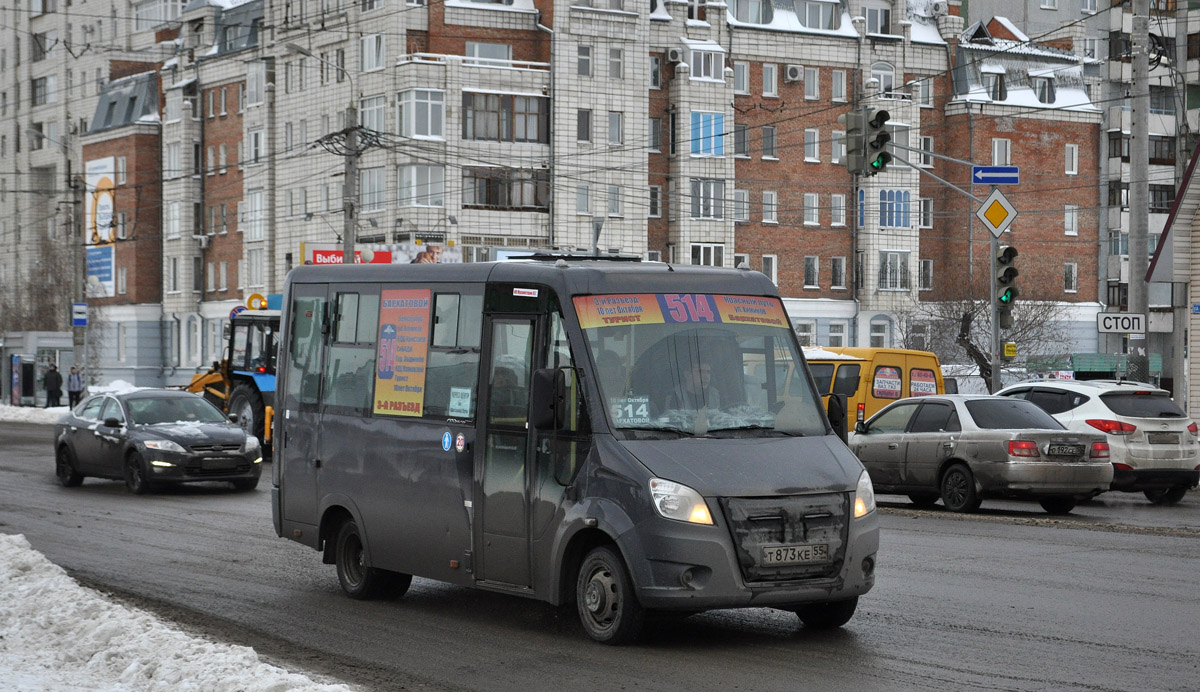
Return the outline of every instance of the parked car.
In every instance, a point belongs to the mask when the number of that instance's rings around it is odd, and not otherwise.
[[[985,498],[1010,497],[1038,499],[1045,510],[1055,515],[1069,513],[1079,501],[1108,490],[1113,474],[1103,434],[1069,431],[1035,405],[1021,400],[987,395],[948,395],[905,398],[891,404],[865,423],[858,423],[848,443],[868,470],[877,493],[906,494],[918,506],[931,506],[940,498],[947,509],[956,512],[973,512]]]
[[[260,479],[262,456],[259,441],[201,397],[188,392],[165,390],[140,390],[121,394],[103,394],[89,397],[61,418],[55,428],[56,473],[61,483],[68,487],[79,486],[86,477],[123,479],[130,492],[141,494],[161,484],[203,481],[228,481],[241,490],[254,490]]]
[[[1106,434],[1110,449],[1110,460],[1115,470],[1111,489],[1115,491],[1142,492],[1152,502],[1159,504],[1177,504],[1200,480],[1200,447],[1197,424],[1174,403],[1167,391],[1147,384],[1125,381],[1101,380],[1089,381],[1051,380],[1016,384],[998,391],[1000,395],[1027,400],[1041,407],[1067,428],[1074,431],[1098,431]]]

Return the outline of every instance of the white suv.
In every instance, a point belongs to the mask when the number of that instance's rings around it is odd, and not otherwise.
[[[1069,430],[1090,432],[1098,430],[1107,434],[1114,474],[1110,489],[1124,491],[1142,491],[1149,500],[1157,504],[1173,504],[1183,499],[1188,489],[1196,487],[1200,478],[1200,446],[1197,426],[1171,399],[1167,391],[1144,383],[1107,380],[1078,381],[1068,380],[1042,380],[1011,385],[996,394],[1029,400],[1044,409]]]

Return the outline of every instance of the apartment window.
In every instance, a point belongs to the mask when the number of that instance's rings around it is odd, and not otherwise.
[[[216,174],[216,151],[214,146],[208,146],[206,150],[206,174],[210,176]]]
[[[1065,235],[1074,236],[1078,235],[1078,205],[1065,205],[1064,212],[1064,231]]]
[[[734,92],[737,94],[749,94],[749,63],[737,61],[733,63],[734,75]]]
[[[846,198],[844,194],[833,194],[830,199],[831,215],[831,226],[846,226]]]
[[[749,157],[748,126],[741,124],[734,124],[734,156]]]
[[[996,138],[992,138],[992,165],[1001,165],[1005,166],[1010,165],[1011,157],[1011,143],[1009,139]]]
[[[399,206],[438,207],[444,206],[444,168],[438,165],[418,164],[400,166],[400,191]]]
[[[696,111],[691,111],[691,154],[699,156],[723,156],[724,114]]]
[[[608,143],[611,145],[620,145],[623,141],[623,114],[619,112],[610,112],[608,114]]]
[[[819,69],[815,67],[804,67],[804,87],[805,99],[810,100],[815,100],[819,99]]]
[[[359,108],[359,125],[368,130],[376,132],[386,132],[386,96],[380,95],[360,99]]]
[[[932,77],[925,77],[920,80],[919,85],[919,105],[922,107],[931,108],[934,104],[934,82]]]
[[[884,348],[888,346],[889,326],[887,322],[879,321],[873,321],[870,325],[869,345],[873,348]]]
[[[777,283],[777,255],[763,255],[762,260],[762,273],[773,283]]]
[[[265,141],[264,132],[261,128],[248,131],[248,159],[247,163],[257,164],[263,162],[265,155]]]
[[[1123,183],[1119,181],[1110,181],[1108,187],[1108,206],[1119,206],[1123,210],[1128,210],[1129,204],[1129,183]]]
[[[710,51],[691,50],[691,69],[690,79],[713,80],[723,81],[724,54]]]
[[[831,133],[831,162],[835,164],[841,163],[846,154],[846,136],[844,131],[835,131]]]
[[[1064,263],[1064,292],[1069,293],[1076,293],[1078,289],[1078,270],[1077,263]]]
[[[1152,164],[1163,165],[1174,165],[1176,161],[1176,137],[1165,136],[1150,135],[1148,144],[1149,146],[1149,161]]]
[[[167,293],[178,293],[180,290],[180,257],[171,257],[169,261],[167,275]]]
[[[246,100],[246,105],[256,105],[263,103],[263,96],[266,79],[266,63],[259,61],[249,63],[247,67]]]
[[[815,193],[805,193],[803,197],[803,223],[806,225],[819,225],[819,196]]]
[[[247,269],[246,283],[247,287],[260,287],[265,285],[265,264],[266,254],[264,248],[254,248],[247,251]]]
[[[1118,130],[1113,130],[1108,133],[1108,154],[1109,158],[1121,158],[1123,162],[1128,162],[1129,158],[1130,136]],[[1153,150],[1153,136],[1150,144],[1152,152]]]
[[[590,187],[588,184],[577,185],[576,194],[576,214],[583,216],[591,216]]]
[[[207,111],[207,118],[212,119],[215,115],[215,90],[210,90],[206,93]],[[289,69],[289,76],[290,72],[291,64],[287,65]]]
[[[543,143],[549,143],[549,100],[543,97],[463,92],[463,138],[468,140]]]
[[[816,345],[816,326],[814,322],[808,321],[797,321],[793,323],[798,342],[803,347],[810,347]]]
[[[833,70],[832,74],[831,91],[832,100],[836,102],[843,102],[847,100],[847,91],[846,87],[847,83],[846,70]]]
[[[1150,213],[1168,213],[1174,201],[1175,189],[1174,185],[1161,185],[1149,184],[1150,206]]]
[[[359,0],[360,12],[369,12],[383,7],[385,0]]]
[[[867,33],[874,34],[890,34],[890,8],[880,7],[866,7],[864,9],[867,21]],[[873,3],[879,0],[872,0]]]
[[[1081,56],[1089,58],[1098,58],[1098,50],[1099,40],[1095,38],[1086,38],[1081,40]],[[1094,9],[1096,0],[1082,0],[1084,5],[1091,3]],[[1200,54],[1193,56],[1191,53],[1191,45],[1189,40],[1189,59],[1200,57]]]
[[[749,269],[749,254],[743,253],[734,253],[733,258],[733,268],[740,268],[744,265]]]
[[[762,69],[763,78],[762,81],[763,95],[773,97],[778,95],[778,85],[777,81],[778,75],[778,65],[774,64],[763,64]]]
[[[818,277],[819,257],[815,256],[804,256],[804,288],[811,289],[819,288]]]
[[[444,139],[445,93],[437,90],[415,89],[402,92],[398,96],[399,110],[398,131],[402,136],[421,139]]]
[[[241,204],[243,208],[238,227],[244,229],[244,240],[249,241],[257,241],[265,239],[265,224],[264,193],[262,189],[249,190]]]
[[[661,152],[662,130],[662,122],[660,118],[650,118],[648,123],[649,151],[655,153]]]
[[[720,244],[692,243],[691,246],[691,264],[695,265],[712,266],[724,266],[723,256],[724,250],[724,246]]]
[[[1007,92],[1003,73],[985,72],[982,76],[983,86],[989,98],[998,101],[1006,100]]]
[[[1053,79],[1046,77],[1037,77],[1032,79],[1032,84],[1035,96],[1039,102],[1046,104],[1052,104],[1055,100],[1055,93]]]
[[[116,275],[116,292],[121,295],[127,294],[127,267],[118,267]]]
[[[923,229],[933,228],[933,199],[929,198],[921,198],[919,201],[919,227]]]
[[[607,210],[608,217],[622,217],[622,207],[620,189],[619,185],[608,185]]]
[[[777,206],[778,195],[776,191],[763,191],[763,223],[778,223],[777,212]]]
[[[879,190],[879,224],[881,228],[897,228],[906,229],[910,227],[910,192],[906,190],[888,189]]]
[[[610,48],[609,52],[608,71],[609,78],[614,79],[623,79],[623,49],[617,48]]]
[[[218,146],[218,170],[219,174],[226,174],[227,170],[227,145],[223,143]]]
[[[925,291],[932,290],[933,286],[933,268],[934,261],[931,259],[921,259],[919,265],[919,290]]]
[[[166,231],[166,237],[169,239],[174,239],[179,237],[181,232],[181,211],[180,202],[168,202],[166,206],[166,217],[165,221]]]
[[[31,93],[32,105],[38,106],[57,102],[56,85],[56,76],[48,76],[34,79],[33,78],[31,86]]]
[[[754,24],[770,23],[772,15],[770,2],[766,0],[731,0],[729,7],[730,14],[739,22]]]
[[[384,38],[381,33],[360,37],[360,72],[368,72],[383,69],[385,60],[384,45]]]
[[[835,257],[831,258],[830,271],[830,287],[836,289],[846,289],[846,258],[844,257]]]
[[[591,120],[592,111],[587,109],[581,109],[577,111],[577,141],[582,142],[590,142],[592,129]]]
[[[845,346],[846,340],[846,324],[843,322],[833,322],[828,325],[828,340],[827,345],[831,347],[841,347]]]
[[[704,219],[724,219],[724,180],[694,178],[690,180],[691,190],[691,218]]]
[[[908,264],[909,252],[901,251],[880,251],[879,289],[884,290],[909,290]]]
[[[592,58],[591,53],[591,46],[581,45],[577,47],[577,74],[580,76],[591,76],[592,72],[591,62]]]
[[[763,157],[771,159],[777,158],[776,141],[776,127],[772,126],[764,126],[762,130],[762,135]]]
[[[746,190],[734,190],[734,220],[738,222],[747,222],[750,220],[749,209],[749,192]]]
[[[907,149],[903,148],[910,146],[910,135],[911,131],[909,127],[900,125],[889,125],[885,127],[891,136],[891,141],[895,151],[903,152],[907,153]],[[907,164],[897,158],[891,165],[895,168],[908,168]]]
[[[201,292],[203,288],[203,260],[199,257],[193,257],[192,278],[192,290],[195,292]],[[196,328],[194,321],[189,321],[189,330],[192,331]]]
[[[514,211],[527,210],[546,210],[549,204],[549,171],[538,169],[463,167],[463,204],[472,207]]]
[[[926,136],[921,136],[921,144],[920,165],[923,167],[932,167],[934,163],[933,153],[934,149],[933,138]]]
[[[385,205],[385,189],[386,169],[382,167],[359,169],[359,202],[361,211],[366,212],[377,211],[383,209]]]
[[[658,55],[652,55],[649,60],[650,68],[650,88],[656,90],[661,89],[661,57]]]
[[[183,174],[183,170],[181,158],[182,146],[180,142],[168,142],[165,149],[164,172],[165,177],[169,179],[178,177]]]
[[[662,187],[658,185],[651,185],[649,189],[648,218],[661,218],[662,214]]]
[[[298,188],[287,192],[289,211],[291,215],[296,216],[305,214],[307,210],[306,188]],[[212,219],[215,226],[216,211],[216,207],[210,207]]]
[[[819,162],[819,148],[820,134],[818,129],[805,129],[804,134],[804,158],[806,162]]]

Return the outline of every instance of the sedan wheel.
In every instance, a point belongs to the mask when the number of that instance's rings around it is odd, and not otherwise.
[[[146,494],[150,489],[150,484],[146,477],[144,466],[142,460],[141,455],[136,452],[131,452],[127,458],[125,468],[125,483],[128,490],[132,493],[137,495]]]
[[[1074,508],[1078,502],[1077,498],[1070,496],[1054,496],[1041,499],[1040,503],[1043,509],[1048,513],[1054,515],[1065,515],[1070,513]]]
[[[928,508],[934,506],[937,502],[939,498],[939,495],[935,493],[916,493],[907,495],[912,503],[919,508]]]
[[[1187,487],[1180,486],[1167,489],[1144,490],[1144,494],[1149,501],[1157,505],[1173,505],[1181,501],[1185,496],[1188,490]]]
[[[63,445],[58,448],[56,455],[56,474],[61,484],[65,487],[78,487],[82,482],[85,477],[76,470],[75,457],[69,446]]]
[[[943,503],[949,511],[962,513],[975,511],[982,503],[976,492],[973,475],[968,467],[963,464],[955,464],[948,469],[943,476],[941,484],[941,495]]]

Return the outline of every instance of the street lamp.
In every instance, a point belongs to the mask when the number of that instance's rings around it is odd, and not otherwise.
[[[295,43],[285,43],[289,52],[312,58],[336,69],[345,74],[350,83],[351,91],[344,117],[344,126],[346,134],[346,145],[343,187],[343,206],[344,224],[342,236],[343,252],[343,264],[354,264],[357,208],[357,159],[359,155],[357,132],[357,111],[355,101],[356,90],[353,75],[342,66],[314,54],[309,50]]]

